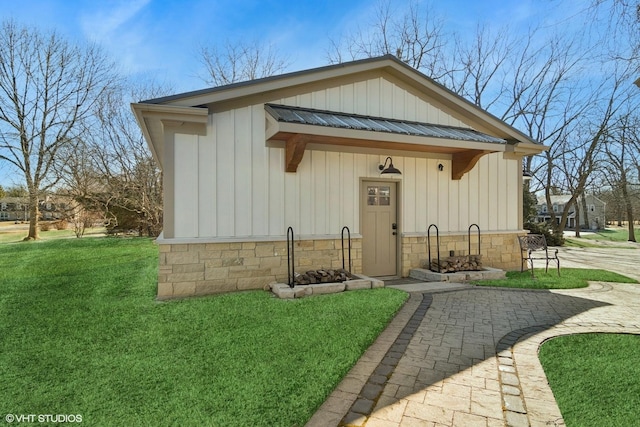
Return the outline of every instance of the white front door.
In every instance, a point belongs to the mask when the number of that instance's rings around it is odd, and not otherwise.
[[[395,276],[397,272],[397,241],[398,234],[396,193],[397,195],[397,183],[385,181],[363,181],[361,188],[361,209],[363,273],[371,277],[384,276]]]

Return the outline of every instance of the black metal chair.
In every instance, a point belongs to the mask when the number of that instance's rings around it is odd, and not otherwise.
[[[550,255],[545,236],[537,234],[531,234],[523,236],[518,236],[521,253],[521,272],[524,272],[524,264],[529,263],[532,276],[534,278],[533,264],[533,260],[546,260],[545,272],[548,272],[549,263],[554,262],[556,263],[558,275],[560,278],[560,261],[558,257],[558,249],[551,255]]]

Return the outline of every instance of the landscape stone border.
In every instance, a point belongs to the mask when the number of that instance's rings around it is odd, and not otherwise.
[[[342,282],[335,282],[306,285],[297,285],[292,288],[287,284],[281,283],[273,283],[268,287],[274,295],[282,299],[287,299],[302,298],[307,296],[337,293],[345,291],[349,291],[378,288],[384,287],[384,281],[377,279],[361,275],[354,275],[356,279],[349,280]]]
[[[376,404],[382,393],[384,386],[391,376],[403,355],[432,302],[434,297],[429,293],[422,293],[422,300],[411,317],[388,350],[385,355],[360,391],[356,400],[351,406],[350,410],[341,421],[340,425],[358,426],[363,425],[367,418]]]

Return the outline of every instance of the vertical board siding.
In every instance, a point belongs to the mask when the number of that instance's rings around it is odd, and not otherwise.
[[[251,129],[251,125],[252,121],[250,108],[235,109],[234,126],[234,188],[233,186],[235,204],[234,207],[235,214],[234,229],[234,236],[248,236],[252,235],[252,213],[254,208],[252,205],[253,194],[252,189],[252,175],[253,171],[251,159],[252,149],[251,138],[252,134]]]
[[[417,158],[416,160],[416,177],[414,198],[415,200],[415,226],[414,231],[426,231],[429,225],[428,218],[428,202],[427,187],[428,165],[427,159]],[[406,200],[406,196],[403,189],[403,201]],[[403,224],[403,230],[410,229]],[[411,194],[407,192],[407,196],[411,197]]]
[[[284,167],[284,150],[280,149],[268,149],[269,157],[268,175],[269,177],[269,207],[266,213],[256,212],[256,214],[264,214],[268,215],[269,231],[270,236],[284,235],[286,231],[285,222],[285,212],[291,209],[291,205],[294,201],[286,198],[283,190],[285,178]],[[294,227],[295,224],[288,223]]]
[[[327,194],[330,190],[327,186],[326,161],[326,152],[321,151],[315,152],[308,152],[311,158],[311,166],[312,178],[310,190],[311,195],[311,203],[313,207],[314,214],[314,218],[311,229],[311,234],[327,234]]]
[[[328,220],[328,228],[337,235],[342,227],[342,200],[341,193],[344,186],[342,181],[340,153],[330,152],[326,152],[326,163],[325,172],[328,178],[327,182],[326,201],[326,212]]]
[[[462,178],[467,181],[468,193],[467,199],[468,219],[470,224],[476,223],[482,230],[483,224],[480,216],[479,195],[479,168],[477,165]]]
[[[283,237],[288,226],[292,226],[297,235],[337,235],[345,224],[353,234],[360,233],[360,182],[363,178],[380,179],[378,165],[384,162],[386,155],[306,150],[296,173],[285,173],[285,153],[283,148],[267,147],[265,140],[265,112],[262,103],[251,106],[212,114],[205,137],[176,135],[175,144],[176,155],[175,198],[176,237],[239,237],[248,236]],[[400,228],[404,233],[425,233],[430,224],[436,224],[441,232],[465,232],[471,223],[477,223],[483,232],[511,230],[518,230],[518,195],[517,180],[520,166],[518,160],[505,160],[500,152],[482,157],[476,166],[459,181],[451,181],[451,161],[447,158],[428,158],[407,156],[393,156],[393,163],[404,173],[399,185],[401,197]],[[284,104],[460,126],[460,122],[422,99],[383,78],[373,78],[368,80],[273,100]],[[437,169],[440,162],[445,167],[442,172]]]
[[[216,132],[213,123],[213,116],[209,116],[209,120],[207,132],[210,137],[199,137],[198,170],[199,179],[198,184],[198,236],[201,237],[216,235],[217,211],[216,189],[217,185],[216,172]]]
[[[217,154],[216,158],[217,206],[217,237],[230,237],[234,235],[235,227],[235,176],[234,121],[235,117],[234,110],[216,114],[216,144]]]
[[[176,172],[174,177],[175,181],[174,202],[176,206],[180,208],[181,214],[175,216],[175,221],[174,228],[176,236],[194,237],[198,237],[198,136],[194,135],[175,134],[174,163]]]
[[[402,180],[402,194],[408,196],[402,198],[402,203],[403,207],[402,212],[403,216],[402,217],[403,222],[401,230],[405,230],[409,229],[416,230],[417,218],[420,214],[416,204],[417,201],[415,196],[417,192],[417,180],[416,159],[410,158],[406,158],[402,167],[394,163],[394,166],[400,169],[403,175]]]
[[[269,236],[269,215],[264,214],[269,212],[270,185],[269,184],[269,149],[265,149],[265,134],[263,106],[252,106],[251,123],[251,147],[250,158],[245,160],[251,164],[252,171],[250,192],[252,199],[252,215],[251,234],[255,236]]]
[[[520,228],[518,211],[519,213],[519,208],[518,203],[513,203],[512,200],[519,200],[518,175],[522,173],[520,160],[505,160],[505,162],[508,168],[506,175],[506,190],[507,194],[505,204],[506,204],[507,220],[507,229],[512,230]]]

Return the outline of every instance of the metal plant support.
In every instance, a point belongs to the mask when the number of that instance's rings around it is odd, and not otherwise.
[[[295,286],[295,264],[294,247],[295,241],[294,236],[294,232],[292,227],[288,227],[287,232],[287,254],[288,276],[288,284],[291,289]]]
[[[431,228],[435,228],[436,234],[437,257],[438,261],[438,266],[442,265],[440,264],[440,249],[439,232],[438,228],[435,224],[431,224],[428,228],[427,236],[428,252],[428,258],[429,270],[434,271],[432,266],[431,251]]]
[[[478,225],[476,224],[471,224],[468,229],[468,251],[469,261],[471,264],[471,231],[474,226],[477,230],[477,238],[478,244],[477,249],[478,247],[477,255],[480,255],[481,246],[480,233],[480,229]]]
[[[348,238],[348,272],[351,273],[352,269],[351,243],[350,229],[346,226],[345,225],[342,229],[341,233],[342,249],[342,267],[344,271],[345,269],[345,245],[344,238],[345,230],[346,230]]]

